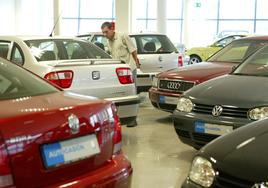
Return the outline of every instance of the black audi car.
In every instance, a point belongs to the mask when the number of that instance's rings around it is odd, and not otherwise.
[[[196,148],[199,148],[219,136],[231,132],[235,129],[248,123],[268,117],[268,46],[266,45],[242,63],[230,74],[213,79],[196,86],[187,92],[180,98],[176,109],[173,113],[174,126],[177,134],[181,141]],[[235,57],[241,55],[238,51],[234,56]]]
[[[258,121],[238,129],[229,134],[219,138],[210,143],[198,151],[198,152],[193,160],[188,176],[184,182],[181,188],[199,188],[203,187],[220,188],[268,188],[268,160],[267,156],[268,130],[268,119],[265,120]]]

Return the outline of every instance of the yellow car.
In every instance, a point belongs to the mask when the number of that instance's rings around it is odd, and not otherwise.
[[[230,35],[225,37],[218,40],[212,44],[206,47],[197,47],[187,50],[186,54],[191,57],[188,64],[193,64],[201,62],[206,60],[212,55],[221,49],[234,40],[240,38],[245,37],[248,35],[244,35],[240,34],[242,35]]]

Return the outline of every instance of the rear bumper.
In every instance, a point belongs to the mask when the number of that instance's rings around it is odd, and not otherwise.
[[[85,187],[104,188],[130,188],[131,186],[131,179],[133,170],[130,163],[127,158],[122,154],[118,154],[120,155],[117,155],[111,160],[109,164],[105,165],[105,166],[94,171],[84,175],[64,182],[60,182],[60,183],[55,185],[51,185],[48,187],[65,188],[81,188]]]
[[[148,91],[152,85],[152,81],[153,77],[158,73],[144,73],[138,72],[137,75],[137,84],[136,82],[137,87],[137,91],[138,93],[143,92],[148,92]]]
[[[140,97],[138,95],[135,95],[131,96],[123,97],[111,98],[107,98],[104,100],[113,101],[117,107],[118,113],[120,120],[124,119],[124,124],[128,124],[133,122],[133,117],[137,117],[139,106],[140,101]]]
[[[149,97],[152,104],[155,108],[165,111],[169,112],[173,112],[176,108],[177,105],[175,101],[177,101],[175,100],[181,96],[181,94],[179,93],[175,93],[159,91],[157,88],[152,87],[152,88],[149,89]],[[167,101],[160,100],[160,97],[165,97],[174,100],[165,100]],[[175,102],[172,102],[173,101]]]

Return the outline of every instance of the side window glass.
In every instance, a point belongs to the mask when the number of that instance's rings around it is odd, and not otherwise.
[[[12,62],[18,65],[22,66],[24,63],[24,59],[22,53],[22,51],[17,47],[19,46],[15,45],[12,50],[11,59]]]
[[[0,41],[0,57],[2,57],[6,59],[7,59],[8,52],[10,47],[10,42]]]

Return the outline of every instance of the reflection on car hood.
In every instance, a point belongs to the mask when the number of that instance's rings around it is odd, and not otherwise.
[[[268,77],[243,76],[233,75],[226,75],[210,80],[193,88],[184,94],[192,98],[194,103],[206,104],[213,105],[222,105],[235,106],[243,108],[250,108],[258,106],[268,105],[268,94],[267,96],[268,89]]]
[[[195,65],[184,66],[179,68],[164,72],[158,75],[159,78],[180,79],[179,80],[195,81],[196,83],[200,83],[215,77],[230,73],[232,69],[233,66],[237,65],[237,63],[219,62],[201,62],[203,63],[193,64]]]
[[[236,177],[255,182],[259,182],[268,181],[267,173],[268,167],[268,157],[267,159],[268,152],[267,148],[268,136],[268,120],[261,121],[255,122],[243,127],[238,129],[232,133],[215,140],[200,150],[199,154],[209,159],[214,159],[215,164],[217,168],[220,172],[224,172]]]

